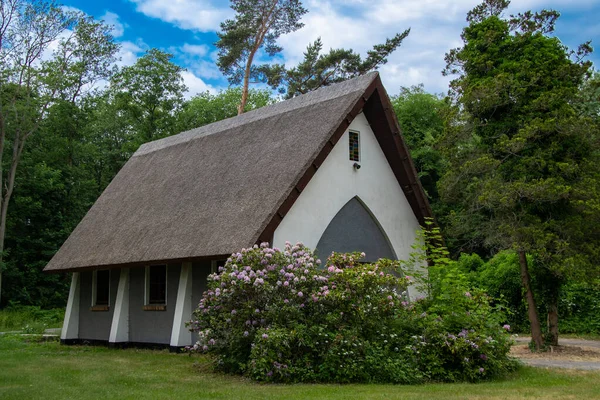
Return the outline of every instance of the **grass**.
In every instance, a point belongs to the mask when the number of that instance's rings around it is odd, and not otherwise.
[[[17,336],[5,335],[0,337],[0,399],[7,399],[173,399],[227,399],[231,398],[258,399],[268,398],[281,399],[394,399],[512,399],[531,398],[560,399],[600,399],[600,371],[545,370],[525,367],[505,378],[479,384],[434,384],[410,386],[380,385],[277,385],[257,384],[242,378],[215,374],[208,371],[205,358],[159,351],[129,349],[125,350],[108,349],[104,347],[64,346],[56,342],[26,342]]]
[[[596,340],[600,340],[600,334],[596,333],[570,333],[568,334],[560,334],[559,337],[559,341],[561,338],[566,339],[566,338],[573,339],[577,339]]]
[[[43,310],[35,306],[14,306],[0,310],[0,332],[15,331],[22,331],[25,333],[41,333],[48,328],[61,328],[64,317],[64,309],[59,309]]]

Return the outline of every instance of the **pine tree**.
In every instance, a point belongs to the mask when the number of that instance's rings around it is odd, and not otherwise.
[[[221,25],[221,32],[217,33],[219,40],[215,43],[219,51],[217,64],[220,70],[228,77],[230,84],[242,84],[242,96],[238,109],[238,115],[244,113],[248,95],[248,89],[250,82],[266,81],[265,71],[266,65],[254,65],[255,58],[261,49],[270,57],[282,52],[282,48],[275,42],[280,36],[300,29],[304,25],[298,21],[306,12],[299,0],[231,0],[231,7],[235,12],[234,19],[224,21]]]

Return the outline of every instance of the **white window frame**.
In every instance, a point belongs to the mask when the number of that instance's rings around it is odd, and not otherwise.
[[[145,280],[144,297],[144,306],[158,306],[167,305],[168,295],[168,264],[155,264],[153,265],[147,265],[145,268],[145,277],[144,282]],[[157,266],[162,266],[165,265],[165,300],[163,304],[149,304],[149,277],[150,267]]]
[[[92,290],[91,303],[91,307],[96,307],[97,305],[97,274],[98,270],[94,270],[92,276]],[[109,293],[108,298],[108,304],[106,305],[100,305],[110,307],[111,279],[111,274],[109,269],[108,290]]]

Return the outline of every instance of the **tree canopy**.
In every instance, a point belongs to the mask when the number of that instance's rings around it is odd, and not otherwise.
[[[270,86],[285,94],[286,98],[291,98],[297,95],[304,94],[322,87],[347,80],[367,73],[374,70],[387,63],[387,57],[398,48],[410,32],[410,28],[390,38],[386,39],[385,43],[374,45],[372,49],[368,51],[365,59],[351,49],[330,49],[329,53],[322,54],[323,45],[320,37],[308,46],[302,61],[296,66],[288,69],[282,64],[267,65],[260,69],[265,75]]]
[[[33,135],[38,134],[47,117],[51,107],[73,106],[84,98],[87,90],[95,81],[110,77],[118,46],[114,43],[109,27],[79,12],[67,11],[52,1],[7,0],[0,2],[0,218],[0,294],[1,298],[3,261],[8,211],[14,191],[18,168],[25,150],[25,145]]]
[[[275,42],[281,35],[295,31],[304,25],[299,20],[306,11],[299,0],[231,0],[231,7],[235,12],[235,19],[229,19],[221,23],[221,32],[217,33],[219,39],[215,44],[219,51],[217,64],[219,68],[228,79],[231,84],[242,84],[242,95],[238,110],[238,114],[244,113],[245,109],[250,81],[257,82],[266,82],[265,70],[269,65],[253,65],[256,56],[260,49],[271,57],[282,51],[282,47]]]
[[[125,67],[111,78],[111,89],[109,94],[112,95],[115,106],[127,116],[129,124],[128,131],[133,132],[137,137],[135,141],[137,145],[147,141],[175,134],[174,127],[175,115],[184,103],[184,94],[187,89],[184,83],[181,73],[184,69],[171,62],[173,55],[156,49],[151,49],[138,59],[134,65]]]
[[[207,91],[197,95],[185,103],[177,118],[177,129],[179,132],[195,128],[225,119],[233,117],[237,115],[237,108],[242,91],[241,87],[232,87],[214,94]],[[267,89],[249,89],[246,106],[246,110],[248,111],[263,107],[274,102],[271,91]]]
[[[392,96],[391,101],[400,124],[403,136],[409,149],[423,187],[427,194],[432,206],[437,205],[439,197],[437,183],[445,171],[445,162],[438,147],[438,143],[444,132],[444,120],[448,106],[442,96],[425,92],[423,85],[408,88],[402,87],[398,95]]]
[[[583,243],[597,240],[597,231],[582,217],[587,213],[593,213],[599,198],[597,190],[590,190],[598,180],[597,166],[598,160],[597,125],[576,112],[575,104],[581,87],[590,72],[591,63],[584,58],[592,49],[585,43],[576,51],[569,51],[557,38],[549,36],[559,15],[556,11],[528,12],[504,19],[501,15],[510,2],[502,0],[486,0],[467,15],[469,24],[462,32],[463,46],[447,53],[445,74],[456,76],[450,86],[450,97],[460,116],[445,132],[446,154],[451,166],[439,184],[443,201],[459,205],[451,217],[448,230],[452,235],[465,236],[464,249],[479,245],[498,249],[513,248],[521,253],[523,283],[528,294],[530,319],[537,347],[541,346],[541,335],[535,309],[535,303],[528,286],[526,253],[533,253],[541,264],[546,266],[551,296],[556,296],[557,288],[566,275],[580,272],[596,253]]]

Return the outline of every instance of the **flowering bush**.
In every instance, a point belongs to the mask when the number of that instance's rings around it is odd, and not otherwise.
[[[514,369],[517,365],[516,361],[507,356],[513,339],[506,333],[511,330],[509,325],[500,325],[505,317],[501,310],[491,303],[491,298],[481,291],[477,290],[466,292],[457,287],[442,300],[430,297],[421,299],[410,304],[408,316],[398,321],[397,330],[404,332],[413,331],[411,348],[416,354],[418,368],[427,379],[437,381],[476,381],[495,376]]]
[[[444,380],[477,380],[501,371],[507,364],[494,365],[497,356],[506,361],[507,336],[499,325],[482,331],[480,320],[490,308],[480,307],[483,297],[478,294],[464,299],[462,307],[473,314],[466,319],[462,312],[460,322],[456,316],[443,317],[435,313],[435,304],[425,301],[409,303],[405,292],[410,279],[399,274],[399,261],[381,260],[373,264],[359,263],[365,254],[333,254],[323,268],[310,250],[301,244],[286,243],[285,249],[271,248],[265,244],[233,254],[218,272],[209,276],[209,288],[204,294],[190,324],[192,330],[198,332],[199,340],[191,350],[213,353],[217,369],[230,373],[244,374],[260,381],[293,382],[373,382],[414,383],[427,379]],[[436,348],[447,343],[443,351]]]

